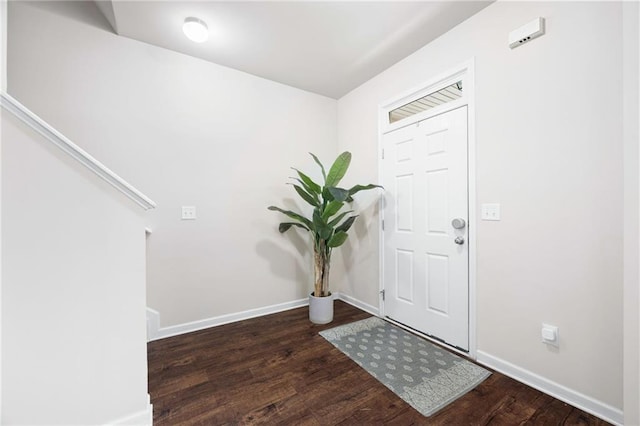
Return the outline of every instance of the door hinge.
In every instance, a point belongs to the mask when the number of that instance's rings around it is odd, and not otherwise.
[[[382,228],[383,232],[385,229],[385,225],[384,220],[381,221]]]
[[[384,159],[384,149],[382,149],[381,154],[381,158]]]
[[[383,301],[385,301],[385,291],[384,289],[379,292],[381,295]]]

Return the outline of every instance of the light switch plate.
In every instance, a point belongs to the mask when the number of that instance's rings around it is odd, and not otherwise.
[[[500,204],[492,203],[490,204],[482,204],[481,209],[481,219],[491,221],[500,221]]]
[[[542,323],[541,336],[543,343],[557,347],[559,347],[559,327]]]
[[[195,220],[196,218],[196,207],[194,206],[182,206],[182,214],[181,219],[184,220]]]

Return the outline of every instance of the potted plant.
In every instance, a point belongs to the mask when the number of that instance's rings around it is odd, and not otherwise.
[[[268,210],[277,211],[294,220],[293,222],[283,222],[279,224],[279,230],[282,234],[294,226],[309,232],[312,238],[314,254],[314,289],[309,298],[309,316],[311,321],[317,324],[325,324],[333,321],[333,301],[329,288],[329,275],[332,250],[344,244],[348,236],[348,232],[357,217],[352,210],[342,209],[353,201],[353,196],[360,191],[374,189],[382,186],[372,184],[364,185],[356,185],[347,190],[338,186],[346,173],[351,161],[351,152],[344,152],[337,157],[327,174],[323,165],[313,153],[311,155],[320,168],[324,179],[324,185],[317,184],[307,175],[296,169],[297,177],[292,177],[292,186],[300,197],[313,208],[311,216],[306,218],[303,214],[269,205]]]

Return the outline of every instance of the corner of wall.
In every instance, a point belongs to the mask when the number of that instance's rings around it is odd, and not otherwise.
[[[147,337],[148,341],[158,340],[221,325],[280,312],[301,307],[308,305],[308,299],[300,299],[288,302],[227,314],[185,323],[160,328],[160,313],[150,308],[147,308]]]
[[[341,300],[353,306],[371,314],[375,316],[379,316],[380,314],[379,308],[376,307],[361,301],[353,297],[343,293],[336,293],[336,299]]]
[[[147,341],[151,341],[157,339],[159,335],[160,331],[160,313],[152,308],[146,307],[147,331]]]
[[[113,426],[153,426],[153,407],[150,401],[150,397],[147,393],[147,403],[146,407],[142,410],[131,414],[108,423],[106,425]]]

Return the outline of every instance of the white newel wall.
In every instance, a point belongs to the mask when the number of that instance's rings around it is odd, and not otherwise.
[[[143,210],[100,178],[11,114],[4,110],[1,118],[2,246],[2,424],[56,425],[151,424],[151,409],[147,393],[145,317],[145,251]]]
[[[6,59],[7,45],[6,41],[7,35],[7,4],[6,0],[0,0],[0,93],[6,93]],[[2,418],[2,336],[1,325],[0,326],[0,422]],[[0,241],[2,241],[2,183],[2,172],[1,160],[0,162]],[[1,243],[0,245],[0,324],[1,324],[2,312],[1,308],[2,304],[2,254]],[[2,120],[1,119],[2,111],[0,108],[0,135],[1,133]],[[2,150],[2,141],[0,137],[0,154]]]
[[[640,188],[639,160],[640,156],[639,143],[639,127],[640,111],[638,105],[640,97],[640,79],[639,70],[640,40],[639,36],[640,6],[639,2],[624,2],[623,7],[623,75],[624,95],[623,99],[625,192],[624,217],[624,395],[624,419],[626,425],[640,425],[640,276],[639,263],[640,219],[639,210]]]

